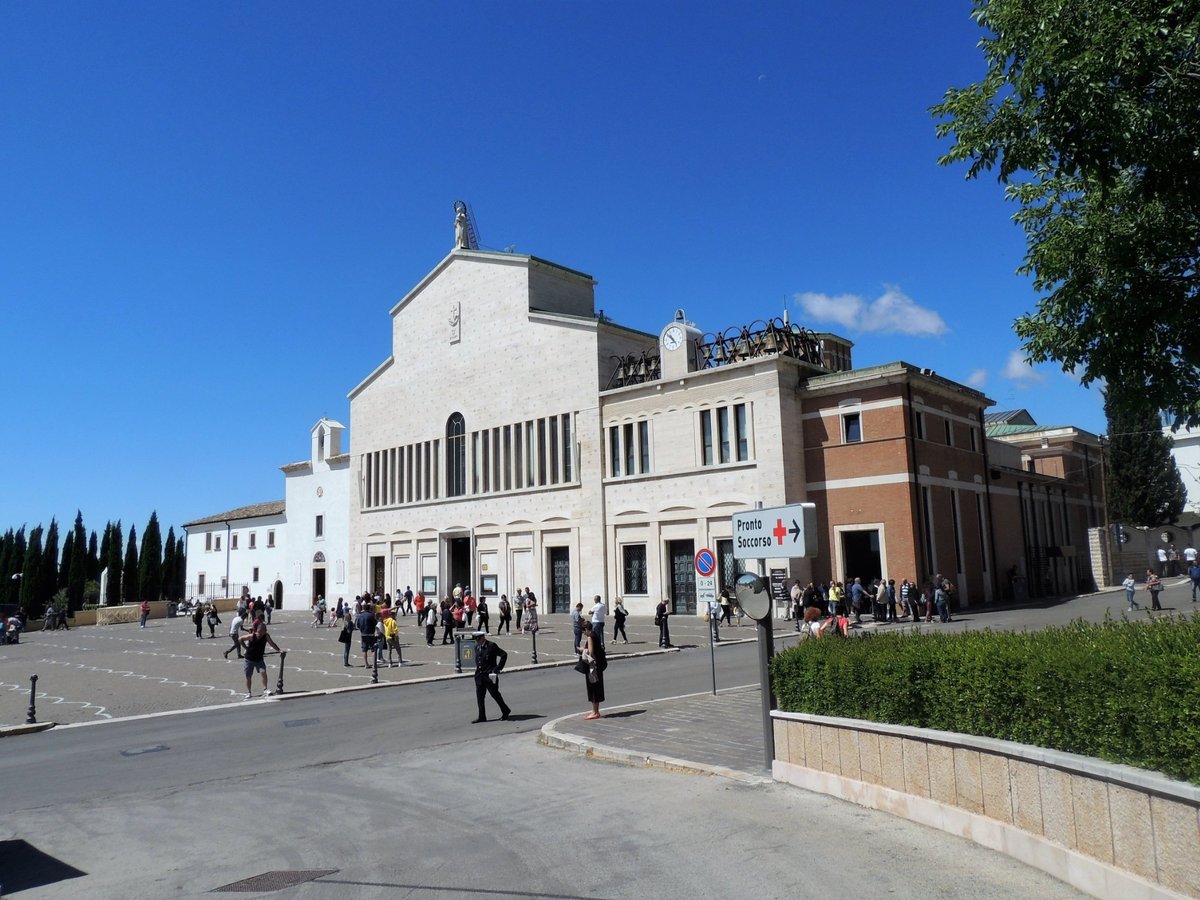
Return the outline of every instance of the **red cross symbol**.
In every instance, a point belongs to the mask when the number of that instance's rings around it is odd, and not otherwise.
[[[776,537],[779,544],[782,545],[784,536],[788,533],[787,529],[783,526],[781,519],[777,519],[777,524],[772,533]]]

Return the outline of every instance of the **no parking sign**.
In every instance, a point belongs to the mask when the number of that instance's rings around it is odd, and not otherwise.
[[[696,607],[698,615],[702,615],[715,605],[717,596],[715,575],[716,561],[715,555],[710,549],[704,548],[695,555],[695,566],[697,574],[696,585]]]

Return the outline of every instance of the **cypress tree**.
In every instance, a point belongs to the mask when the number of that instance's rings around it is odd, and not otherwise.
[[[59,535],[56,519],[52,516],[52,521],[45,535],[42,567],[39,573],[40,580],[38,590],[39,596],[48,602],[58,590],[59,544]]]
[[[44,609],[45,599],[38,594],[41,589],[41,571],[44,559],[42,544],[42,529],[40,525],[31,531],[25,550],[20,581],[20,604],[31,618],[40,616]]]
[[[69,606],[72,611],[78,610],[82,605],[87,578],[88,562],[88,553],[86,547],[86,534],[83,523],[81,511],[77,510],[77,514],[72,535],[72,553],[69,563],[66,582]]]
[[[15,538],[11,527],[0,539],[0,604],[9,603],[10,584],[13,571],[12,562],[12,551]]]
[[[1163,433],[1161,417],[1157,410],[1142,408],[1131,402],[1117,403],[1111,389],[1105,395],[1105,410],[1108,421],[1106,484],[1110,517],[1112,521],[1133,526],[1152,527],[1173,523],[1182,512],[1186,501],[1186,490],[1170,450],[1174,440]]]
[[[150,519],[143,533],[138,569],[139,599],[153,602],[159,600],[162,594],[162,541],[156,511],[152,511]]]
[[[185,596],[187,591],[186,546],[185,539],[182,534],[177,540],[177,544],[175,558],[176,572],[175,576],[176,580],[176,596],[181,598]]]
[[[101,567],[100,562],[101,557],[98,552],[97,535],[94,529],[92,530],[88,542],[88,550],[86,560],[86,581],[98,581],[99,577],[99,572]]]
[[[122,573],[122,594],[123,602],[133,602],[137,601],[138,583],[138,552],[135,526],[131,525],[128,536]]]
[[[164,554],[162,572],[162,584],[163,592],[167,601],[176,601],[180,598],[176,591],[177,581],[175,576],[176,558],[176,544],[172,525],[169,529],[164,545]]]
[[[61,561],[59,565],[56,586],[56,590],[62,589],[67,587],[69,568],[74,550],[74,531],[67,531],[63,543],[63,547],[61,555]]]
[[[122,561],[122,529],[120,519],[110,527],[108,554],[105,564],[108,574],[105,599],[106,605],[119,605],[121,601]]]
[[[6,587],[8,591],[8,603],[20,603],[21,579],[13,579],[13,576],[22,573],[26,548],[25,526],[23,525],[16,533],[10,556],[10,575]]]

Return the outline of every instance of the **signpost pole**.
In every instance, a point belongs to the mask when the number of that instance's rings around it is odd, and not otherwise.
[[[712,620],[712,613],[710,608],[709,618],[710,656],[711,661],[712,681],[712,692],[715,697],[717,694],[717,690],[715,668],[715,626]]]
[[[771,772],[774,759],[774,735],[771,714],[775,701],[770,676],[770,665],[773,654],[773,618],[769,616],[757,622],[758,630],[758,643],[759,673],[761,688],[761,702],[764,743],[765,768]]]

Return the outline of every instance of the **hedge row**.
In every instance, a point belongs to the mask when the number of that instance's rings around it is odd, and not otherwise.
[[[954,634],[886,633],[851,639],[824,638],[803,643],[774,657],[771,678],[781,710],[914,726],[1003,739],[1090,756],[1157,771],[1200,784],[1200,614],[1190,618],[1160,619],[1150,623],[1112,620],[1099,624],[1081,622],[1037,631],[1013,633],[985,631]]]

